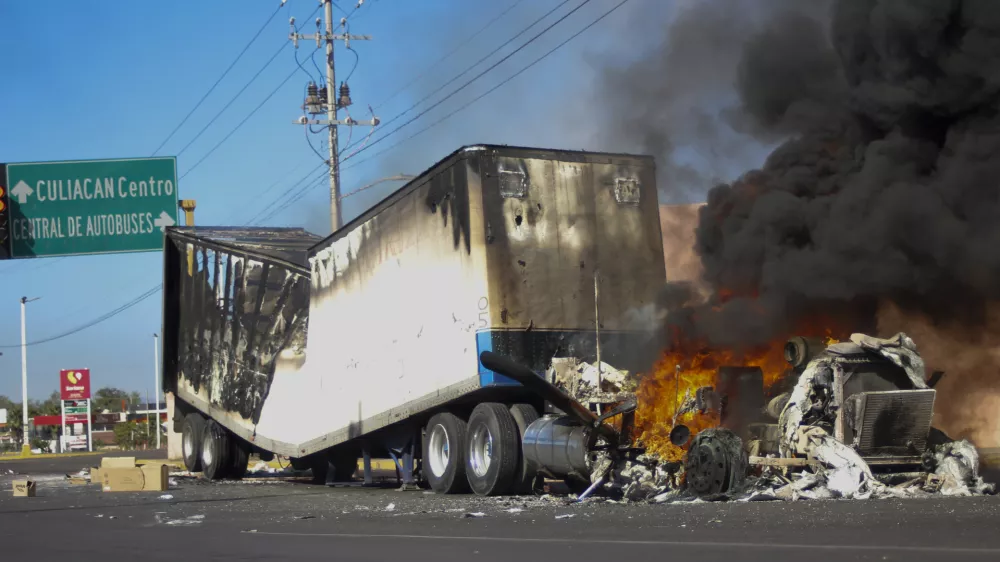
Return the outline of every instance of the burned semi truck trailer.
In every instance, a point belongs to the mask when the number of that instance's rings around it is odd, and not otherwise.
[[[636,361],[629,315],[654,303],[665,275],[653,158],[641,156],[493,146],[471,146],[458,150],[324,240],[300,230],[171,227],[165,242],[164,387],[178,397],[173,425],[182,435],[186,465],[210,478],[239,477],[250,452],[287,455],[322,479],[343,481],[355,472],[359,457],[390,456],[396,459],[406,482],[421,474],[436,491],[493,494],[524,490],[536,474],[521,451],[525,430],[543,414],[545,396],[483,365],[479,354],[491,351],[535,372],[544,371],[553,357],[601,358],[626,368]]]

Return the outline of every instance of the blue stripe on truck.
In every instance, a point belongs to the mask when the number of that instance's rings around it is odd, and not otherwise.
[[[476,333],[477,361],[479,372],[480,383],[482,387],[493,386],[517,386],[520,384],[507,377],[498,374],[484,367],[478,358],[481,353],[485,351],[493,351],[493,331],[481,331]]]

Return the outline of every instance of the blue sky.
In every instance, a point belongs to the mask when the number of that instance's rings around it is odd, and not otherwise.
[[[4,86],[0,91],[0,161],[9,162],[149,156],[199,100],[279,4],[277,0],[234,0],[150,2],[110,0],[102,2],[0,2],[0,57]],[[496,85],[618,2],[596,0],[465,90],[390,138],[344,164],[342,186],[346,193],[385,175],[418,173],[460,145],[484,142],[581,149],[600,144],[586,93],[594,85],[594,53],[634,52],[647,11],[661,11],[659,0],[635,0],[551,57],[442,124],[384,153],[371,157]],[[198,200],[196,219],[199,225],[237,225],[284,202],[294,183],[320,163],[297,124],[307,74],[317,75],[309,56],[315,46],[301,43],[298,53],[304,69],[298,71],[290,44],[198,140],[178,154],[288,38],[288,18],[294,15],[307,33],[315,29],[308,17],[318,5],[314,0],[289,0],[219,87],[158,154],[178,156],[179,196]],[[560,0],[524,0],[485,32],[386,103],[380,103],[510,5],[515,0],[369,0],[351,17],[351,33],[372,35],[374,40],[351,43],[361,58],[350,79],[353,117],[366,120],[370,103],[384,123],[559,4]],[[83,325],[161,283],[161,254],[155,253],[0,261],[0,346],[19,344],[19,297],[42,297],[28,305],[28,342]],[[91,368],[95,387],[112,386],[142,392],[153,391],[153,335],[161,326],[159,294],[106,321],[64,339],[28,347],[29,395],[42,398],[55,389],[60,368]],[[324,236],[329,230],[327,186],[320,181],[300,200],[266,221],[268,225],[305,227]],[[0,394],[20,397],[20,349],[0,347]],[[399,186],[388,182],[344,201],[347,221]],[[191,167],[271,93],[292,70],[297,72],[234,135],[192,171]],[[337,48],[338,80],[344,80],[355,61],[341,43]],[[519,44],[556,19],[555,15],[514,42]],[[372,138],[416,115],[425,104]],[[479,72],[482,66],[446,89],[445,93]],[[579,3],[573,0],[557,12],[563,14]],[[348,12],[354,7],[350,0],[337,2]],[[346,145],[347,129],[341,129],[341,146]],[[354,140],[369,132],[358,127]]]

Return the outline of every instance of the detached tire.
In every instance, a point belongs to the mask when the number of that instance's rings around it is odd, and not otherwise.
[[[540,417],[535,408],[528,404],[516,404],[510,407],[510,412],[518,428],[519,436],[517,449],[518,457],[518,466],[514,476],[511,492],[517,494],[528,494],[532,492],[537,469],[527,461],[523,454],[523,440],[527,427]]]
[[[701,431],[694,439],[685,457],[685,480],[687,487],[699,497],[705,498],[733,492],[739,489],[745,481],[748,471],[748,455],[744,449],[741,438],[731,431],[719,427]]]
[[[182,426],[182,450],[183,458],[186,469],[190,472],[200,472],[202,469],[201,454],[202,446],[202,439],[206,425],[205,420],[200,414],[194,413],[190,413],[185,416]]]
[[[442,412],[432,417],[427,424],[423,441],[423,472],[428,483],[435,492],[443,494],[453,494],[467,491],[469,485],[466,475],[465,453],[466,447],[466,422],[453,414],[446,412]]]
[[[465,465],[468,482],[474,493],[483,496],[506,494],[512,488],[517,470],[520,465],[520,438],[517,425],[511,412],[505,405],[497,403],[481,403],[472,411],[467,427]]]
[[[247,471],[251,447],[248,443],[230,433],[229,437],[230,443],[230,458],[229,471],[225,477],[236,479],[238,480],[243,478]]]
[[[201,456],[203,477],[209,480],[218,480],[224,478],[229,470],[231,459],[231,446],[228,431],[211,419],[206,426],[202,438]]]

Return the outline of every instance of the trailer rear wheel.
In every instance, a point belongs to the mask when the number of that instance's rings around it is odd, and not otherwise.
[[[225,477],[231,463],[230,444],[230,438],[227,430],[211,419],[206,426],[202,438],[201,456],[202,462],[202,472],[204,477],[209,480],[217,480]]]
[[[528,404],[515,404],[509,408],[519,432],[518,451],[519,464],[516,470],[511,491],[517,494],[528,494],[532,492],[537,469],[529,464],[523,454],[522,442],[527,427],[540,417],[536,409]]]
[[[248,443],[233,435],[229,435],[230,445],[230,458],[229,469],[225,477],[236,479],[241,479],[245,476],[248,466],[251,446]]]
[[[466,473],[471,488],[477,495],[499,495],[507,493],[511,489],[520,461],[520,439],[516,422],[510,411],[505,405],[497,403],[481,403],[474,409],[468,422],[466,444]]]
[[[201,454],[202,442],[202,438],[205,428],[205,420],[199,413],[190,413],[185,416],[182,427],[182,452],[185,466],[188,471],[193,472],[198,472],[202,470]]]
[[[428,422],[423,442],[424,474],[433,491],[444,494],[462,493],[468,489],[465,458],[466,422],[451,413],[443,412],[435,415]]]

